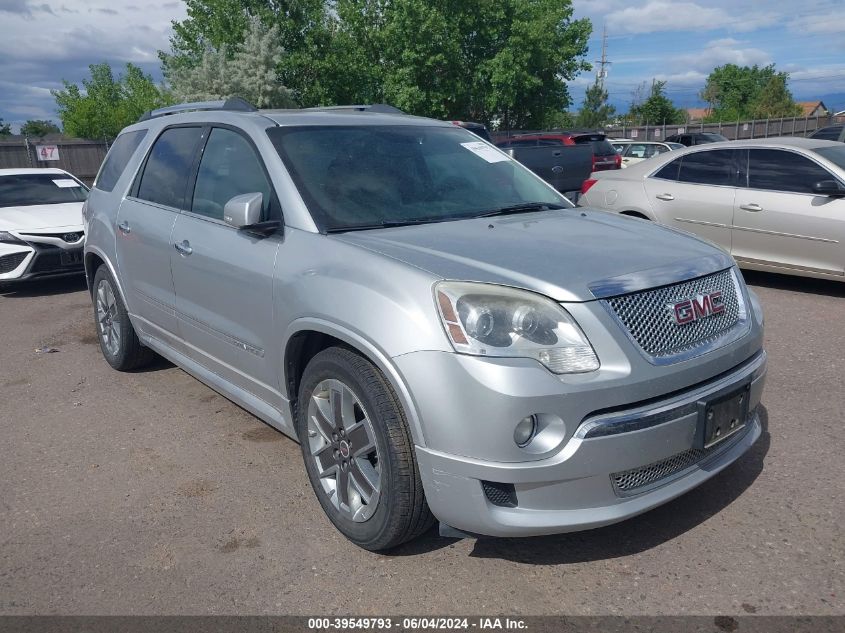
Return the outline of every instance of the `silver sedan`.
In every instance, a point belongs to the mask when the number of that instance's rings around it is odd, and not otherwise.
[[[646,219],[694,233],[729,251],[741,267],[845,281],[845,144],[802,138],[771,138],[708,144],[659,156],[622,171],[595,173],[584,183],[579,204]]]

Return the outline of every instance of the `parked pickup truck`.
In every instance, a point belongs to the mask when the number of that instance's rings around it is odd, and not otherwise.
[[[590,145],[554,146],[500,146],[500,149],[525,166],[549,183],[557,190],[574,201],[580,191],[582,184],[589,176],[592,171],[593,157],[593,151]]]

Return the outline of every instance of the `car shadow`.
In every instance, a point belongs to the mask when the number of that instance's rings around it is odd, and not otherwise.
[[[774,289],[836,297],[845,297],[845,278],[841,281],[814,278],[759,271],[742,270],[742,274],[747,284],[751,286],[759,286]]]
[[[500,538],[478,537],[469,556],[481,558],[495,558],[527,564],[561,565],[605,560],[638,554],[672,540],[703,523],[730,505],[748,489],[761,473],[771,440],[768,430],[768,411],[761,404],[760,411],[762,435],[749,451],[724,470],[698,487],[668,503],[631,519],[609,526],[581,532],[528,538]],[[430,552],[450,546],[456,540],[440,537],[436,527],[420,538],[390,551],[389,556],[411,556]]]
[[[77,275],[73,275],[29,280],[5,285],[0,280],[0,297],[13,299],[18,298],[30,298],[42,296],[50,296],[78,292],[87,289],[85,276],[82,272]]]

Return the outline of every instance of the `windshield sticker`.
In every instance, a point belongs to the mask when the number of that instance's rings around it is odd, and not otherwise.
[[[462,146],[482,158],[489,163],[501,162],[510,160],[509,157],[487,143],[482,141],[472,142],[461,143]]]
[[[71,179],[54,179],[53,182],[57,187],[62,188],[67,188],[78,187],[82,186],[76,181]]]

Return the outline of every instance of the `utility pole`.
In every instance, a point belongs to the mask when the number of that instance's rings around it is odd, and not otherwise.
[[[608,74],[607,66],[608,67],[613,63],[607,60],[607,34],[606,25],[603,26],[602,49],[601,59],[596,61],[599,67],[596,78],[596,83],[604,90],[604,81]]]

